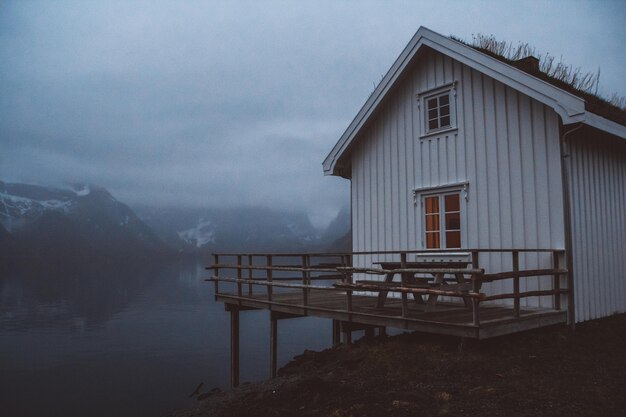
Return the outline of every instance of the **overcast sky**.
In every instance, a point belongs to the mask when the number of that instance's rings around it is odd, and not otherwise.
[[[320,164],[388,68],[421,24],[440,33],[470,40],[475,33],[494,34],[499,40],[530,42],[540,52],[548,52],[590,72],[601,68],[600,92],[626,94],[626,1],[506,1],[311,2],[142,2],[137,1],[66,2],[3,1],[0,5],[0,179],[53,185],[65,182],[90,182],[106,186],[117,198],[130,204],[205,205],[256,205],[307,210],[316,226],[328,222],[348,200],[349,181],[323,175]]]

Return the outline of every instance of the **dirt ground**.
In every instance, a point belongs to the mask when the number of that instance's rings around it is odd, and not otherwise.
[[[563,325],[482,341],[471,341],[461,344],[460,339],[415,333],[366,341],[362,340],[351,346],[344,346],[319,352],[306,351],[280,370],[277,378],[257,384],[246,384],[235,390],[223,392],[217,390],[204,394],[196,407],[174,413],[171,417],[244,416],[330,416],[334,417],[365,416],[595,416],[626,416],[626,313],[578,325],[575,332]]]

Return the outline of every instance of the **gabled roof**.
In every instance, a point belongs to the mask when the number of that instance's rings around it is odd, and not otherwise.
[[[552,108],[561,118],[564,125],[581,122],[626,140],[626,127],[585,110],[585,101],[579,97],[462,43],[434,32],[421,26],[365,103],[324,161],[323,166],[325,175],[342,175],[338,163],[341,157],[348,149],[366,123],[407,68],[412,59],[422,47],[428,47],[439,52],[515,89]]]

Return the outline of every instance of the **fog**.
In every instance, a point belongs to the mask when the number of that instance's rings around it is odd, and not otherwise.
[[[588,72],[601,68],[599,93],[626,95],[626,53],[626,5],[623,1],[487,2],[173,2],[14,2],[0,4],[0,180],[54,185],[66,182],[91,182],[107,187],[118,199],[133,204],[192,206],[258,205],[307,211],[316,226],[326,225],[349,200],[349,180],[323,176],[321,163],[375,86],[420,25],[469,40],[478,32],[513,42],[524,41]]]

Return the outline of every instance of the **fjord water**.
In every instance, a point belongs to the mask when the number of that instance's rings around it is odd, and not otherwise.
[[[221,303],[213,302],[213,285],[204,281],[209,275],[201,262],[175,262],[164,265],[141,263],[137,265],[97,265],[65,267],[40,267],[0,272],[0,414],[8,416],[159,416],[194,403],[188,396],[201,381],[203,393],[214,387],[227,388],[229,375],[229,317]],[[269,319],[267,310],[241,313],[241,381],[263,380],[268,376]],[[300,318],[279,322],[279,367],[306,349],[322,349],[330,345],[331,329],[329,321],[311,318]]]

